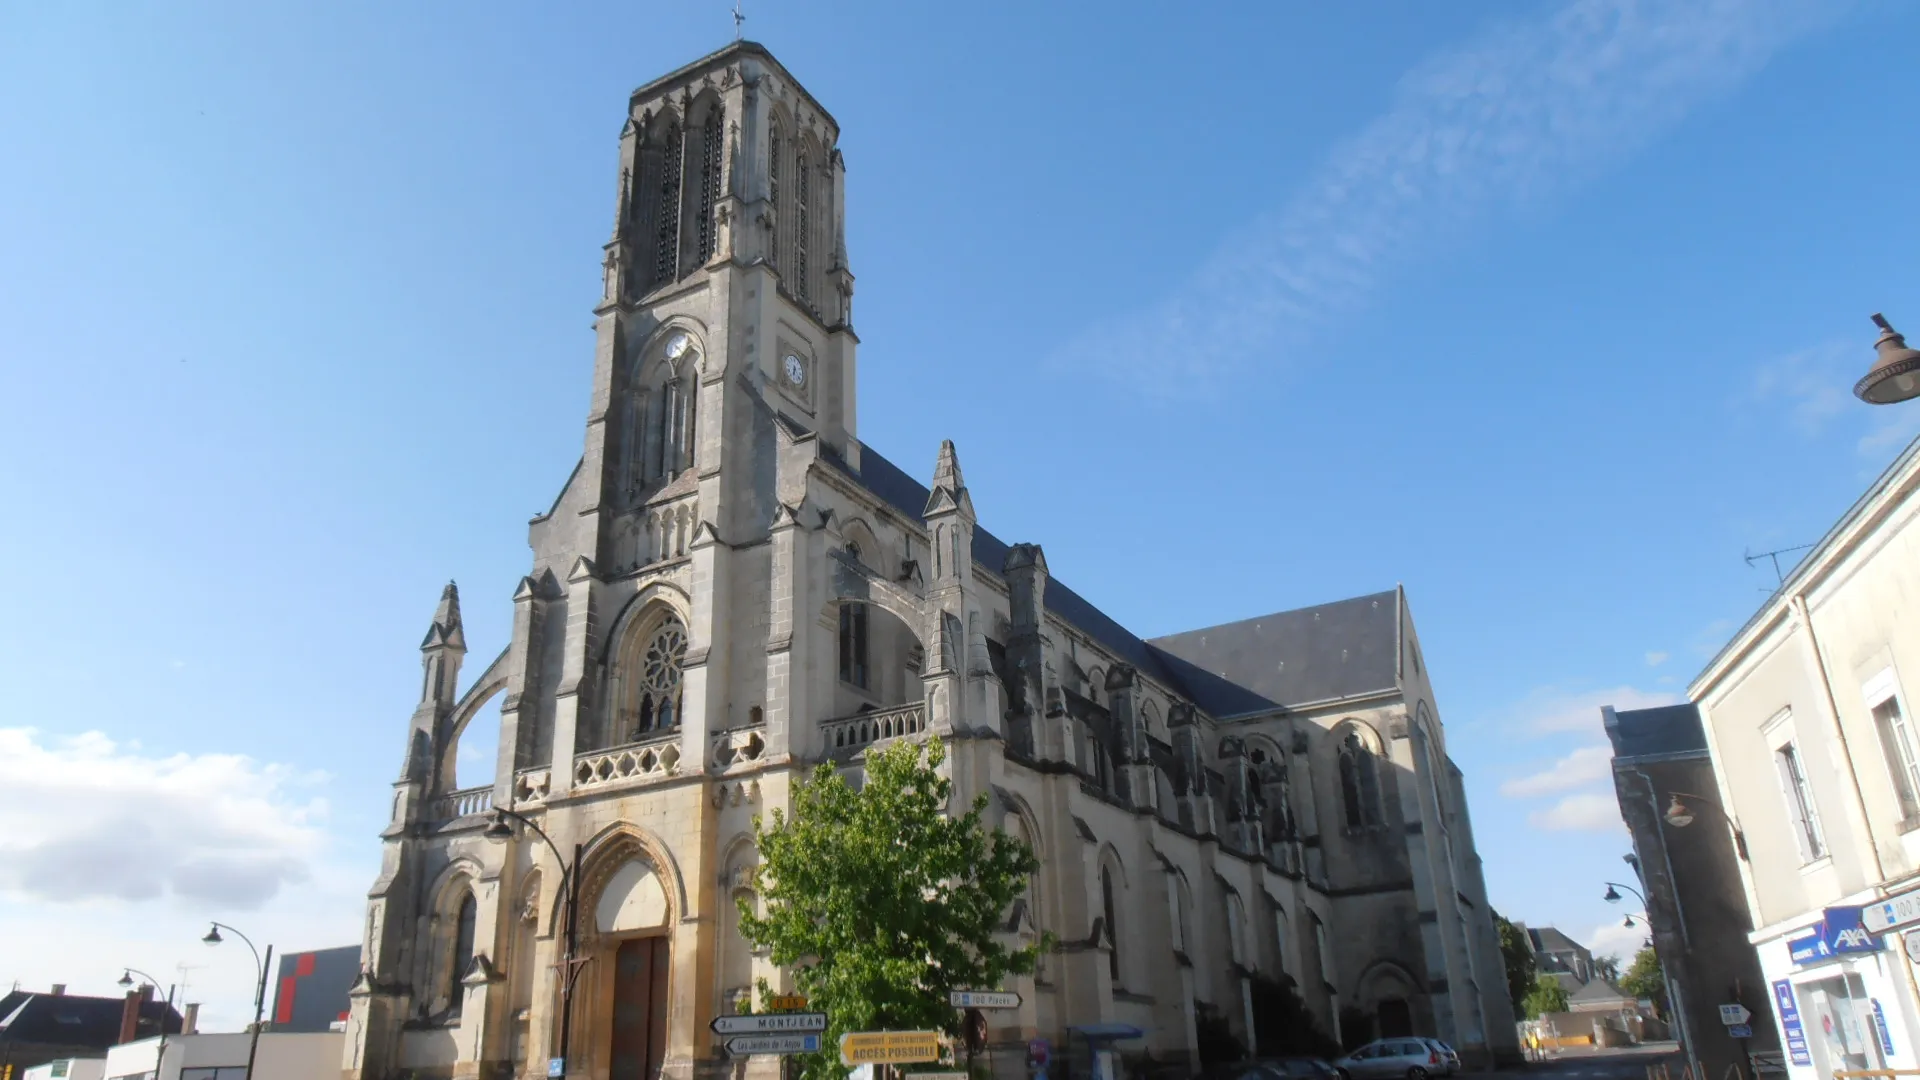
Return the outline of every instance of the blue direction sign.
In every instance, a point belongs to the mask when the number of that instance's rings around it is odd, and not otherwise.
[[[1738,1039],[1751,1038],[1753,1033],[1750,1024],[1741,1023],[1726,1026],[1730,1037]]]

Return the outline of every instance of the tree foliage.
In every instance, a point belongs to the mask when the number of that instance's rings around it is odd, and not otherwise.
[[[807,1080],[838,1080],[847,1074],[838,1059],[838,1036],[850,1031],[939,1029],[958,1035],[960,1017],[946,1002],[950,989],[998,989],[1006,975],[1031,973],[1047,940],[1015,949],[998,940],[1012,903],[1024,892],[1039,863],[1023,841],[983,824],[984,794],[964,813],[950,816],[951,783],[938,772],[945,755],[941,744],[900,742],[866,753],[864,782],[857,790],[826,763],[793,790],[791,818],[775,808],[770,822],[755,819],[755,836],[762,858],[755,880],[766,913],[759,915],[744,897],[740,904],[742,934],[770,952],[772,963],[793,969],[795,988],[828,1015],[827,1052],[802,1057]]]
[[[1620,960],[1619,956],[1608,955],[1593,958],[1593,967],[1596,974],[1606,983],[1617,985],[1621,977]]]
[[[1642,947],[1635,956],[1631,965],[1618,984],[1622,990],[1640,999],[1653,1001],[1657,1012],[1664,1017],[1666,1013],[1665,981],[1662,968],[1656,953],[1651,947]]]
[[[1497,911],[1492,913],[1498,933],[1510,999],[1516,1016],[1531,1018],[1526,1012],[1526,1000],[1535,985],[1537,964],[1523,929],[1502,916]]]
[[[1569,1010],[1568,994],[1554,974],[1542,972],[1537,975],[1535,985],[1526,997],[1524,1003],[1524,1018],[1531,1020],[1545,1014],[1565,1012]]]
[[[1250,988],[1255,1040],[1260,1055],[1264,1057],[1306,1056],[1330,1059],[1339,1056],[1342,1048],[1323,1028],[1297,992],[1292,978],[1257,975],[1250,980]]]

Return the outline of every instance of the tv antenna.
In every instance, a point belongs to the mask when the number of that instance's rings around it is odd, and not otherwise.
[[[189,984],[188,973],[206,966],[198,964],[188,964],[183,962],[175,965],[177,971],[180,975],[179,992],[181,1000],[185,1002]]]
[[[1777,583],[1775,590],[1762,590],[1772,592],[1784,585],[1784,572],[1781,566],[1779,555],[1810,549],[1815,545],[1810,543],[1759,553],[1744,553],[1744,560],[1751,567],[1761,560],[1770,560],[1776,573]]]

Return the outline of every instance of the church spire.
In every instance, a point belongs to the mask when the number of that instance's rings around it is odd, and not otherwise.
[[[421,704],[444,705],[450,703],[456,686],[460,666],[466,650],[460,612],[457,585],[450,581],[443,590],[431,624],[421,646],[424,675]]]
[[[923,515],[929,519],[941,514],[956,511],[962,512],[970,524],[975,520],[969,493],[965,485],[954,444],[951,440],[943,440],[939,453],[928,502]]]

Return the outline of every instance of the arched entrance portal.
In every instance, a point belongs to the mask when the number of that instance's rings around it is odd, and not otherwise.
[[[586,952],[592,959],[590,987],[583,987],[584,1009],[575,1016],[586,1021],[574,1044],[604,1054],[606,1080],[652,1080],[660,1075],[668,1041],[667,1020],[671,1002],[671,927],[673,903],[668,882],[638,843],[627,838],[606,854],[584,879],[583,918],[591,914],[594,940]]]

